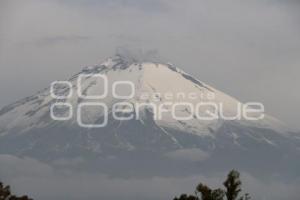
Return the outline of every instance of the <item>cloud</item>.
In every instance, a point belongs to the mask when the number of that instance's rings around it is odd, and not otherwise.
[[[101,7],[105,6],[106,8],[110,8],[118,7],[122,6],[124,8],[128,7],[147,12],[161,12],[165,11],[168,7],[165,0],[86,0],[62,0],[61,2],[71,5],[90,6],[97,6]]]
[[[89,200],[103,199],[110,200],[116,199],[129,200],[133,199],[146,200],[159,200],[172,199],[173,197],[182,193],[192,193],[196,185],[200,182],[205,183],[214,188],[221,187],[222,182],[225,178],[225,173],[220,173],[208,176],[202,175],[197,175],[185,177],[179,177],[173,178],[169,177],[127,178],[113,178],[101,173],[71,170],[65,169],[57,169],[30,158],[19,158],[7,155],[0,155],[0,176],[2,181],[12,186],[12,190],[20,194],[28,194],[35,199],[48,200],[54,200],[52,199],[63,200],[69,199],[76,200],[80,200],[84,199]],[[285,199],[294,200],[298,199],[298,190],[299,184],[289,184],[278,181],[262,181],[242,171],[242,181],[246,192],[250,193],[253,199],[262,200],[278,200]]]
[[[90,40],[91,38],[87,36],[73,35],[59,35],[57,36],[45,37],[38,40],[34,43],[38,46],[42,46],[55,45],[59,44],[63,45],[76,43],[84,41]]]

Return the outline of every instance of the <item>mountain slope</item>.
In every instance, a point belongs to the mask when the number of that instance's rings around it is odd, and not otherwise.
[[[237,105],[244,105],[237,100],[196,79],[177,68],[170,65],[129,60],[119,55],[109,59],[100,65],[86,68],[69,79],[73,91],[71,97],[67,99],[54,99],[50,93],[50,87],[40,91],[36,94],[5,107],[0,112],[0,153],[32,157],[49,162],[53,162],[60,159],[71,159],[80,157],[95,162],[101,160],[103,167],[105,162],[111,163],[111,158],[118,158],[125,163],[128,157],[136,157],[140,159],[156,158],[163,162],[169,162],[169,159],[183,161],[190,155],[185,152],[196,152],[196,162],[206,161],[204,165],[212,164],[217,167],[218,162],[235,159],[242,165],[248,160],[252,158],[252,164],[267,166],[272,165],[280,160],[292,160],[299,157],[300,136],[291,132],[277,120],[269,116],[257,121],[239,120],[224,120],[220,118],[212,120],[199,120],[187,104],[176,107],[175,112],[179,117],[194,116],[188,120],[181,120],[175,119],[170,111],[163,113],[161,119],[154,118],[155,112],[151,105],[163,105],[163,109],[170,110],[173,103],[184,102],[194,105],[200,102],[211,102],[223,105],[224,116],[233,116],[237,111]],[[98,102],[105,103],[108,107],[108,125],[101,128],[88,128],[79,126],[76,110],[81,104],[88,102]],[[120,99],[113,97],[111,90],[115,81],[129,81],[133,83],[135,92],[133,96],[127,99]],[[74,111],[73,115],[69,120],[57,121],[52,119],[50,113],[51,104],[58,103],[69,103]],[[123,121],[114,119],[112,111],[114,105],[121,102],[125,105],[148,104],[130,112],[119,112],[120,116],[133,115],[133,119]],[[87,123],[101,123],[105,116],[104,110],[91,107],[82,111],[81,120]],[[108,96],[100,100],[88,100],[81,97],[77,91],[80,86],[84,95],[92,96],[100,93],[103,89],[103,82],[92,76],[98,74],[106,75],[108,79]],[[60,95],[66,95],[71,91],[66,85],[58,89]],[[200,115],[207,116],[207,110],[212,109],[208,106],[199,107]],[[125,96],[131,92],[127,87],[121,89],[117,92]],[[64,109],[59,111],[62,116],[67,115]],[[187,98],[188,94],[193,94],[193,98]],[[265,160],[269,160],[267,165],[262,164]],[[165,94],[174,95],[169,99]],[[84,75],[79,84],[78,78]],[[209,94],[215,98],[209,99]]]

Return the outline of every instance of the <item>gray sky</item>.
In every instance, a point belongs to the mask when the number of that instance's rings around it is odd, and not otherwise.
[[[292,127],[300,129],[300,107],[299,80],[300,68],[300,32],[299,17],[300,1],[296,0],[230,0],[224,1],[208,0],[87,0],[0,0],[0,107],[32,94],[41,89],[48,86],[52,80],[64,80],[78,71],[84,66],[98,63],[107,57],[113,55],[117,47],[126,45],[131,48],[138,48],[158,51],[160,56],[185,70],[201,80],[243,101],[260,101],[264,103],[268,113],[286,122]]]

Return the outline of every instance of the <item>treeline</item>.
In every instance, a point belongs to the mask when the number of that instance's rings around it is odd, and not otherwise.
[[[224,189],[219,188],[215,189],[212,189],[208,186],[202,183],[198,184],[195,190],[194,194],[182,194],[178,197],[176,197],[172,200],[249,200],[251,199],[249,194],[247,193],[241,195],[242,190],[241,187],[242,183],[240,179],[240,173],[235,170],[231,170],[227,176],[227,179],[223,182]],[[10,188],[10,186],[5,186],[0,181],[0,200],[32,200],[32,199],[25,195],[26,196],[16,197],[18,196],[12,194]]]
[[[27,196],[23,196],[19,197],[16,196],[11,194],[10,186],[4,186],[2,182],[0,182],[0,200],[33,200],[31,199]]]
[[[176,197],[172,200],[226,200],[249,200],[251,199],[249,194],[247,193],[243,195],[239,195],[242,191],[241,187],[242,183],[240,179],[240,173],[235,170],[231,170],[227,176],[227,178],[222,185],[226,188],[224,189],[219,188],[217,189],[212,189],[206,185],[202,183],[198,184],[198,185],[195,190],[194,194],[190,195],[186,194],[182,194],[178,197]]]

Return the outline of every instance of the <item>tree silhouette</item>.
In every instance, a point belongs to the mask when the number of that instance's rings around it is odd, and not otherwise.
[[[239,194],[241,191],[241,186],[240,175],[238,171],[234,170],[230,171],[225,182],[222,184],[225,186],[226,190],[226,194],[227,200],[235,200],[237,199]]]
[[[11,186],[4,186],[2,182],[0,182],[0,200],[33,200],[27,197],[28,196],[16,197],[16,196],[11,194],[10,187]]]
[[[179,198],[175,197],[174,200],[199,200],[199,198],[195,196],[191,195],[188,196],[187,194],[182,194]]]
[[[202,183],[198,184],[195,191],[195,196],[193,195],[182,194],[179,198],[175,197],[174,200],[224,200],[225,196],[227,200],[249,200],[251,199],[249,194],[247,193],[243,196],[238,199],[238,197],[241,191],[242,191],[241,186],[242,183],[240,179],[240,173],[235,170],[231,170],[227,176],[227,178],[223,184],[225,188],[225,190],[219,188],[217,189],[212,189],[206,185]]]
[[[223,198],[225,194],[223,190],[219,189],[214,190],[205,185],[201,183],[196,187],[196,195],[200,194],[202,200],[223,200]]]

